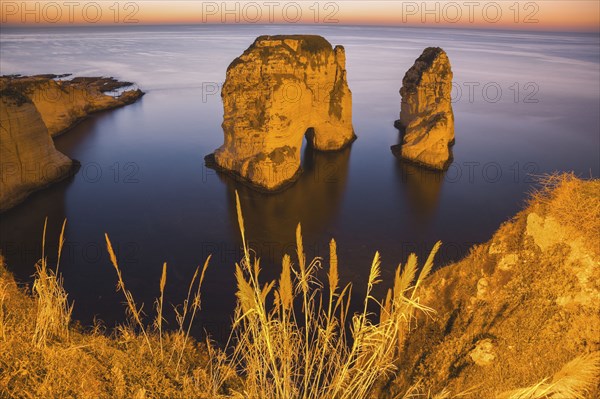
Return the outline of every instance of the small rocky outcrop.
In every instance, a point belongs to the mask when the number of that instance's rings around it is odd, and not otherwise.
[[[9,85],[31,100],[40,114],[51,136],[59,135],[72,126],[92,113],[120,107],[134,102],[141,97],[144,93],[129,82],[122,82],[110,77],[78,77],[68,80],[64,80],[68,75],[39,75],[35,76],[5,76],[0,78],[0,87]]]
[[[17,91],[6,89],[0,91],[0,170],[1,175],[0,184],[0,212],[7,210],[20,202],[33,192],[67,176],[72,167],[73,161],[63,154],[57,151],[39,112],[31,101]]]
[[[240,56],[229,65],[222,91],[224,118],[222,125],[224,133],[224,144],[214,152],[214,166],[241,176],[255,186],[267,190],[276,190],[292,180],[299,174],[302,140],[306,136],[309,144],[317,150],[326,151],[339,150],[354,140],[355,136],[352,125],[352,96],[346,80],[345,53],[343,46],[332,47],[330,43],[320,36],[302,35],[284,36],[261,36]]]
[[[18,204],[33,192],[70,175],[73,170],[74,162],[56,149],[51,137],[63,132],[91,113],[113,108],[132,103],[144,94],[138,89],[122,90],[131,86],[129,82],[120,82],[112,78],[76,78],[69,80],[63,80],[67,75],[52,75],[22,76],[0,76],[0,99],[1,103],[0,116],[0,213]],[[115,92],[114,96],[105,93],[109,92]]]
[[[430,47],[425,49],[421,55],[406,73],[403,79],[403,85],[400,92],[402,98],[401,105],[400,119],[396,122],[396,126],[404,131],[402,144],[392,147],[393,154],[402,158],[430,168],[441,170],[445,170],[453,158],[450,147],[454,142],[454,119],[451,102],[452,80],[453,76],[449,60],[443,49],[435,47]]]

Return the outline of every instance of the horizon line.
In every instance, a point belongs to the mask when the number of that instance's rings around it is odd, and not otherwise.
[[[382,27],[391,28],[434,29],[471,30],[526,32],[529,33],[580,33],[599,34],[600,39],[600,26],[594,27],[558,26],[533,27],[529,28],[522,26],[517,27],[508,25],[496,25],[492,27],[475,24],[411,24],[358,22],[354,23],[337,23],[333,24],[321,23],[287,23],[283,22],[269,23],[250,23],[246,22],[232,23],[210,22],[194,22],[182,21],[180,22],[158,22],[136,23],[45,23],[0,23],[0,29],[33,29],[56,28],[112,28],[123,27],[127,28],[144,27],[193,26],[197,27],[202,26],[241,26],[248,27],[252,26],[261,27],[276,26],[329,27]]]

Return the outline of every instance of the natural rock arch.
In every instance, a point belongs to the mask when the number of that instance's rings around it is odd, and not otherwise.
[[[351,142],[355,137],[352,125],[352,98],[346,80],[344,47],[338,46],[333,49],[329,42],[320,36],[304,35],[261,36],[239,57],[229,65],[222,91],[224,114],[223,127],[225,142],[213,155],[217,167],[237,174],[262,189],[273,190],[280,188],[298,174],[300,166],[300,154],[303,138],[317,150],[326,151],[339,150]]]

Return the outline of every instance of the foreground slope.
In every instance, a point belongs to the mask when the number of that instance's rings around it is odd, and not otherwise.
[[[438,311],[434,318],[423,318],[405,346],[400,367],[402,371],[389,388],[390,394],[403,391],[419,381],[435,391],[445,388],[454,394],[475,389],[467,398],[488,398],[511,397],[516,389],[529,387],[545,380],[543,384],[529,396],[514,396],[521,398],[597,398],[598,386],[593,387],[581,396],[563,390],[563,385],[591,378],[597,384],[599,380],[600,315],[600,181],[582,181],[570,175],[547,178],[545,189],[534,195],[526,209],[500,227],[489,242],[474,247],[466,258],[434,273],[425,285],[424,303]],[[549,389],[541,396],[544,387]]]

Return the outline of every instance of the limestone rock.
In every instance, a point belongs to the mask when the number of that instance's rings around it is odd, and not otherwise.
[[[229,65],[222,91],[224,111],[224,144],[214,152],[215,166],[239,175],[254,185],[267,190],[277,189],[297,176],[300,166],[300,153],[303,139],[306,135],[309,145],[320,151],[339,150],[351,142],[355,137],[352,125],[352,100],[346,77],[344,48],[340,45],[333,48],[329,42],[320,36],[302,35],[283,36],[261,36],[240,56]]]
[[[431,47],[425,49],[421,55],[406,73],[403,79],[403,85],[400,92],[402,98],[401,105],[400,119],[396,122],[396,126],[404,130],[403,144],[392,147],[394,154],[402,158],[430,168],[442,170],[447,168],[452,158],[450,146],[454,143],[454,119],[451,102],[452,80],[453,75],[447,55],[441,48]]]
[[[40,115],[33,104],[29,99],[18,92],[5,89],[0,92],[0,170],[1,174],[0,185],[0,213],[20,202],[31,193],[67,176],[72,166],[72,161],[66,156],[55,149],[54,144]]]
[[[493,343],[491,339],[484,339],[477,342],[474,349],[469,353],[469,355],[475,364],[482,367],[487,366],[493,363],[496,358],[494,351],[494,347]]]
[[[0,86],[9,85],[16,89],[31,100],[41,116],[51,136],[59,135],[72,126],[92,113],[115,108],[133,103],[145,93],[138,89],[125,90],[133,85],[129,82],[120,82],[113,78],[95,77],[77,77],[70,80],[55,80],[66,76],[48,75],[38,75],[36,76],[8,76],[0,78]],[[105,94],[112,91],[115,95]]]
[[[69,80],[56,80],[66,76],[48,75],[26,76],[12,75],[0,77],[0,96],[1,100],[0,121],[0,212],[7,210],[22,201],[31,193],[68,176],[72,172],[73,161],[55,149],[54,144],[51,137],[61,133],[91,113],[113,108],[132,103],[144,94],[138,89],[122,90],[131,86],[129,82],[120,82],[112,78],[76,78]],[[118,95],[112,96],[104,93],[114,91],[123,91]]]

